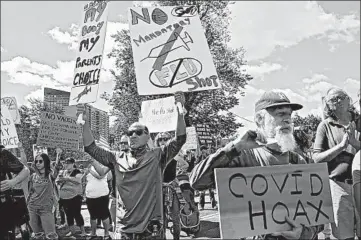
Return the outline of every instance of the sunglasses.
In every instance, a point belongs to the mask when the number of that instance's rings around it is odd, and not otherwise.
[[[158,138],[158,141],[168,141],[168,138]]]
[[[43,160],[35,160],[35,164],[39,163],[40,164],[44,163],[43,162]]]
[[[120,142],[121,145],[128,145],[128,142]]]
[[[147,131],[145,131],[142,129],[138,129],[136,130],[132,130],[127,132],[127,135],[128,137],[133,136],[133,135],[135,132],[137,136],[141,136],[142,134],[146,132]]]

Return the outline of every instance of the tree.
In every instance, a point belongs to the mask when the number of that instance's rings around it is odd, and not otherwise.
[[[208,44],[220,79],[222,83],[222,88],[217,90],[185,93],[186,99],[185,107],[188,109],[188,113],[185,117],[187,126],[199,123],[204,124],[209,124],[212,129],[216,130],[215,134],[223,137],[231,134],[243,125],[236,123],[234,114],[229,113],[220,115],[220,111],[227,111],[237,105],[239,102],[237,95],[243,96],[244,92],[241,89],[253,78],[241,70],[241,66],[245,64],[243,48],[233,49],[226,44],[230,41],[230,34],[228,28],[230,20],[230,11],[228,7],[231,2],[227,1],[156,1],[153,5],[194,5],[198,6],[199,15],[203,26]],[[116,71],[111,71],[115,81],[115,86],[112,94],[103,93],[102,98],[106,99],[113,108],[111,114],[117,117],[115,122],[118,135],[124,133],[131,123],[138,121],[142,101],[166,97],[171,95],[139,96],[137,89],[129,30],[122,30],[112,36],[117,44],[108,56],[116,58]]]
[[[298,116],[297,112],[293,118],[293,122],[295,127],[302,127],[302,128],[306,133],[311,135],[312,137],[312,141],[314,141],[316,134],[318,125],[319,125],[322,120],[323,119],[319,116],[311,114],[305,117]]]
[[[19,140],[22,142],[25,152],[27,156],[27,160],[33,162],[33,150],[32,148],[33,144],[36,144],[40,125],[41,119],[41,113],[45,111],[54,113],[63,114],[63,109],[59,106],[50,107],[40,99],[29,99],[30,106],[23,105],[19,108],[21,125],[17,125],[17,131],[19,136]],[[72,151],[63,149],[63,153],[62,158],[71,157],[76,159],[84,157],[82,151]],[[56,156],[55,148],[48,148],[48,154],[50,158],[54,160]]]

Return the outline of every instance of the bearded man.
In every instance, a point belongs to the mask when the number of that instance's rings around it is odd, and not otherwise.
[[[191,176],[190,181],[193,188],[200,191],[210,188],[215,187],[214,169],[219,168],[248,167],[295,164],[306,164],[307,162],[302,156],[292,151],[296,148],[296,143],[293,134],[293,128],[291,116],[293,111],[301,109],[302,105],[290,102],[286,95],[280,92],[270,91],[263,94],[260,99],[255,105],[255,121],[257,125],[257,131],[248,131],[242,138],[238,138],[197,164],[193,170]],[[264,239],[316,239],[318,232],[322,230],[322,226],[312,227],[307,227],[299,225],[287,217],[285,218],[293,230],[275,234],[266,235]]]

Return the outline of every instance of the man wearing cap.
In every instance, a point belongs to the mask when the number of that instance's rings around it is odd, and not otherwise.
[[[86,152],[92,156],[96,161],[110,169],[114,169],[115,173],[117,189],[124,206],[124,216],[120,219],[119,228],[121,239],[141,239],[150,238],[163,239],[165,236],[163,222],[162,180],[163,179],[162,172],[168,162],[172,160],[180,150],[186,141],[186,127],[184,119],[184,115],[178,112],[178,120],[176,130],[176,136],[162,147],[154,148],[150,149],[147,145],[150,135],[147,127],[140,123],[134,123],[129,127],[128,131],[130,151],[126,153],[115,154],[96,146],[90,128],[89,123],[85,118],[85,124],[83,128],[83,139]],[[184,104],[184,95],[181,93],[175,93],[175,101]],[[102,171],[95,163],[94,166],[99,173]]]
[[[196,165],[191,175],[191,181],[192,187],[198,190],[202,190],[215,186],[215,181],[213,171],[217,168],[249,167],[278,165],[299,164],[306,164],[306,160],[298,154],[291,151],[296,147],[293,131],[291,116],[292,112],[301,109],[302,105],[290,102],[286,95],[280,92],[272,91],[263,94],[260,99],[255,103],[255,120],[257,127],[257,131],[249,131],[242,137],[232,141],[218,151]],[[286,217],[286,221],[292,226],[292,230],[276,234],[266,235],[265,239],[316,239],[318,232],[322,230],[322,226],[312,227],[306,227],[298,225]]]

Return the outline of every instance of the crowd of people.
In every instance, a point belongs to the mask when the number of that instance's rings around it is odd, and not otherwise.
[[[173,223],[172,233],[175,239],[179,239],[181,229],[180,216],[182,209],[176,190],[164,191],[173,182],[179,189],[191,213],[204,209],[206,190],[209,194],[211,207],[216,209],[218,204],[214,197],[215,181],[213,170],[217,168],[227,168],[300,164],[314,164],[326,162],[328,167],[334,215],[334,221],[330,225],[310,226],[299,225],[287,216],[286,221],[292,230],[283,232],[259,236],[258,239],[317,239],[318,234],[322,231],[327,238],[348,239],[360,238],[360,172],[361,124],[360,115],[353,106],[351,98],[343,89],[330,88],[322,100],[324,113],[323,120],[318,127],[314,141],[302,131],[302,126],[294,129],[292,121],[292,113],[303,108],[301,104],[293,103],[281,92],[271,91],[264,93],[255,104],[255,121],[257,129],[247,131],[245,135],[239,137],[218,149],[213,150],[202,145],[198,157],[195,150],[183,151],[182,147],[186,141],[186,125],[184,119],[185,109],[178,111],[177,131],[158,133],[154,140],[154,145],[150,145],[151,135],[146,125],[138,122],[132,124],[120,141],[120,151],[113,151],[101,147],[96,144],[86,115],[83,115],[83,135],[84,150],[93,158],[85,169],[79,169],[74,158],[62,159],[62,149],[56,149],[56,158],[52,161],[46,153],[37,155],[31,166],[27,165],[26,155],[20,142],[19,147],[21,155],[20,160],[1,145],[0,171],[0,238],[14,239],[16,231],[25,239],[58,239],[57,228],[70,227],[66,238],[85,237],[89,239],[97,239],[96,231],[98,225],[102,223],[104,228],[104,239],[112,239],[110,232],[114,232],[113,239],[165,239],[165,213],[170,212]],[[90,216],[91,235],[86,236],[84,218],[80,210],[84,199]],[[185,101],[183,93],[175,93],[175,100],[183,105]],[[170,210],[165,207],[168,198],[171,193],[173,201]],[[199,204],[195,203],[195,197],[199,193]]]

